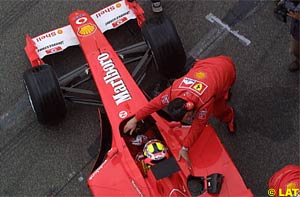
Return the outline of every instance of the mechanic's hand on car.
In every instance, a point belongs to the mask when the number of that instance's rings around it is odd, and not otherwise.
[[[136,128],[138,120],[134,117],[132,118],[128,121],[124,127],[124,128],[123,132],[126,133],[129,131],[130,131],[130,135],[132,135],[133,132]]]
[[[189,158],[188,151],[187,150],[183,150],[182,147],[179,152],[178,161],[182,160],[181,159],[181,158],[185,159],[187,163],[190,170],[192,169],[192,165],[190,159]]]

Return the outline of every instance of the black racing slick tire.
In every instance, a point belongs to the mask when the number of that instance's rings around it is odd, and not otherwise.
[[[159,72],[168,78],[177,78],[181,76],[184,71],[186,60],[186,55],[182,43],[175,27],[171,19],[164,15],[158,16],[145,21],[143,24],[141,29],[144,39],[150,48],[154,57],[154,60],[157,66]]]
[[[31,106],[37,117],[38,121],[42,124],[55,124],[61,121],[64,117],[66,113],[66,107],[63,95],[61,90],[59,84],[57,77],[54,71],[50,65],[44,64],[45,65],[40,65],[36,67],[31,68],[24,72],[23,77],[25,86],[29,99]]]

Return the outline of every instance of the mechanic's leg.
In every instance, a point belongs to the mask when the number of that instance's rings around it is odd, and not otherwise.
[[[152,11],[156,13],[162,12],[163,10],[161,2],[161,0],[151,0],[152,2]]]
[[[227,98],[228,100],[229,90],[224,96],[219,99],[218,99],[214,102],[214,106],[213,111],[214,116],[221,120],[222,122],[227,123],[228,130],[231,132],[233,132],[235,131],[234,118],[234,112],[233,108],[229,106],[226,103]]]

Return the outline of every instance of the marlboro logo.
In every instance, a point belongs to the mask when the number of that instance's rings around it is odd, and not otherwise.
[[[99,65],[100,64],[102,68],[106,73],[103,79],[105,79],[104,80],[106,84],[110,84],[114,91],[114,94],[112,95],[114,102],[115,100],[116,105],[118,105],[126,101],[131,100],[132,97],[131,96],[118,71],[115,67],[115,66],[111,58],[110,57],[109,53],[103,53],[98,56]]]

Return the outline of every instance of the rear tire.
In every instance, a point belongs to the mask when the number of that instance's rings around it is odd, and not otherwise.
[[[186,60],[186,55],[182,43],[174,25],[172,21],[166,15],[162,15],[150,19],[145,21],[141,29],[144,38],[152,52],[154,57],[154,60],[157,66],[158,71],[163,75],[168,78],[177,78],[181,76],[184,71]]]
[[[38,121],[42,124],[55,124],[61,121],[64,117],[66,113],[66,107],[63,95],[61,90],[59,84],[57,77],[54,71],[50,65],[44,64],[31,68],[24,72],[23,77],[25,86],[29,99],[31,106],[37,117]]]

